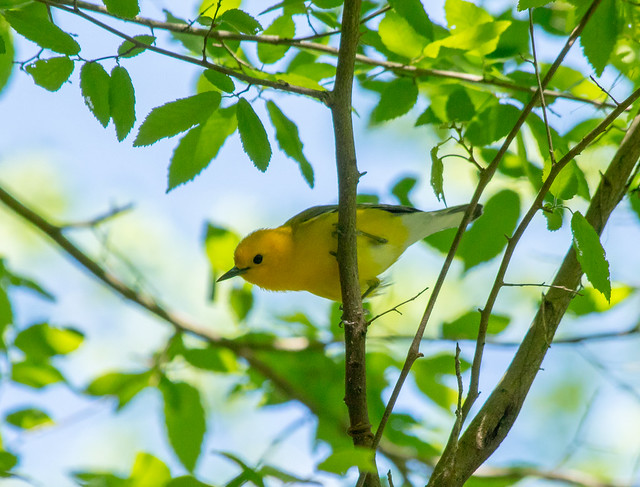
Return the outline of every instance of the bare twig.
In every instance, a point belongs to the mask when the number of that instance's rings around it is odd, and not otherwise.
[[[134,204],[130,203],[122,207],[116,207],[103,214],[87,220],[83,221],[70,222],[59,225],[62,230],[78,228],[94,228],[105,223],[106,222],[122,215],[132,210]]]
[[[394,312],[401,314],[398,309],[408,303],[413,301],[429,289],[429,287],[426,287],[418,293],[412,297],[385,311],[375,316],[367,321],[367,326],[371,325],[374,321],[389,313]]]

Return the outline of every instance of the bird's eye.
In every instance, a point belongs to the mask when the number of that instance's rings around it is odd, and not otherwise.
[[[258,254],[254,256],[253,261],[254,264],[258,264],[262,263],[263,259],[263,256],[260,254]]]

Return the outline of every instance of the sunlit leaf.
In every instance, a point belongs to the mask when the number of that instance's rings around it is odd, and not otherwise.
[[[111,116],[115,126],[117,138],[120,142],[127,136],[133,127],[136,119],[135,112],[135,94],[133,85],[130,77],[126,69],[120,66],[112,68],[109,89],[109,101],[111,109]]]
[[[271,35],[289,39],[295,37],[295,23],[290,15],[284,15],[275,19],[271,25],[263,32],[263,35]],[[259,43],[257,49],[258,57],[261,62],[265,64],[270,64],[274,63],[282,58],[290,48],[289,44],[276,45],[264,43]]]
[[[197,368],[213,372],[226,373],[233,372],[238,370],[238,364],[236,359],[232,352],[218,348],[193,348],[188,349],[183,352],[184,359],[191,365]]]
[[[6,418],[6,422],[21,429],[27,430],[48,424],[53,424],[53,420],[42,410],[34,408],[28,408],[16,410],[7,414]]]
[[[417,33],[411,25],[408,20],[392,10],[386,13],[379,26],[378,33],[385,46],[392,52],[407,58],[412,59],[421,55],[424,48],[428,42],[427,38]]]
[[[487,54],[491,52],[497,47],[500,35],[512,24],[508,21],[496,21],[476,25],[476,26],[461,31],[459,30],[448,37],[432,42],[425,47],[423,51],[424,56],[431,58],[437,58],[442,47],[467,51],[474,51],[481,55]]]
[[[0,477],[9,476],[11,475],[10,472],[18,463],[18,458],[13,454],[5,450],[0,448]]]
[[[445,384],[445,379],[448,375],[455,379],[455,359],[454,355],[447,353],[440,354],[426,357],[416,361],[412,369],[416,384],[421,392],[431,399],[435,403],[444,409],[448,410],[457,403],[458,391],[446,385]],[[469,368],[470,364],[461,358],[460,363],[461,373]]]
[[[55,355],[62,355],[67,354],[77,349],[83,342],[84,336],[80,331],[70,328],[55,328],[46,323],[42,323],[33,325],[20,332],[15,338],[14,345],[25,353],[29,358],[36,360],[43,360]]]
[[[243,149],[258,169],[263,172],[267,169],[272,153],[270,144],[264,127],[260,119],[253,109],[250,103],[241,97],[236,106],[237,110],[238,129],[240,134]]]
[[[229,93],[233,93],[235,89],[235,85],[232,79],[227,75],[211,69],[209,69],[204,72],[204,77],[213,85],[222,91]]]
[[[480,313],[474,310],[468,312],[451,322],[444,322],[442,326],[442,337],[453,340],[476,339],[478,334],[480,319]],[[510,317],[496,314],[491,314],[489,320],[487,330],[487,334],[491,335],[495,335],[500,333],[506,329],[510,322]]]
[[[169,469],[162,461],[150,454],[146,453],[138,453],[133,466],[129,480],[131,487],[156,487],[165,486],[167,482],[171,479],[171,474]]]
[[[82,95],[85,103],[97,120],[101,123],[103,127],[107,126],[111,117],[111,111],[109,98],[111,78],[100,63],[94,62],[87,62],[82,67],[80,73],[80,86]]]
[[[584,28],[580,37],[580,42],[583,48],[584,55],[594,69],[597,76],[601,75],[611,56],[619,34],[620,24],[615,0],[603,0],[598,6],[594,14],[595,22],[588,22]]]
[[[14,53],[13,42],[9,26],[4,17],[0,16],[0,93],[6,85],[9,79],[13,69]]]
[[[377,123],[393,119],[405,114],[415,105],[418,97],[418,88],[412,79],[406,78],[397,78],[386,85],[384,91],[382,91],[379,103],[374,109],[371,115],[371,122]]]
[[[36,389],[40,389],[52,384],[64,381],[64,378],[58,370],[50,364],[45,362],[38,362],[24,361],[12,364],[11,377],[14,382],[20,383]]]
[[[541,7],[549,3],[554,0],[519,0],[517,7],[518,11],[522,11],[530,8],[534,8]]]
[[[579,292],[572,300],[569,306],[568,311],[578,316],[581,316],[592,313],[602,313],[625,301],[626,299],[634,294],[635,289],[626,285],[612,286],[610,301],[600,292],[591,287],[586,287]]]
[[[371,472],[375,472],[374,455],[373,451],[367,448],[350,448],[352,449],[334,451],[331,455],[320,463],[317,467],[320,470],[333,473],[341,476],[345,475],[350,468],[357,467],[360,471]]]
[[[133,373],[111,372],[98,377],[91,382],[87,387],[85,392],[90,395],[101,396],[115,396],[118,400],[118,409],[122,408],[136,396],[141,391],[149,385],[152,375],[152,371],[145,371],[141,373]]]
[[[426,13],[423,4],[418,0],[391,0],[389,3],[396,12],[409,23],[413,30],[418,34],[430,40],[433,39],[433,24]]]
[[[573,237],[573,246],[576,252],[576,256],[584,273],[595,289],[601,292],[609,302],[611,298],[611,287],[609,265],[598,235],[594,229],[581,213],[576,211],[573,215],[571,221],[571,226]]]
[[[165,487],[214,487],[210,484],[206,484],[202,482],[191,476],[182,476],[173,479],[166,484]]]
[[[0,350],[6,350],[6,345],[4,341],[4,334],[8,326],[13,323],[13,315],[12,306],[6,291],[1,285],[0,288]]]
[[[226,22],[239,32],[244,34],[253,35],[262,30],[262,26],[257,20],[247,13],[241,10],[233,8],[226,11],[216,19],[220,22]]]

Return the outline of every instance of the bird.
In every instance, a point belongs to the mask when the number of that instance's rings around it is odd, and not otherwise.
[[[237,246],[234,253],[234,267],[216,280],[220,282],[237,276],[266,290],[275,291],[307,291],[321,297],[338,302],[342,300],[337,258],[338,205],[322,205],[309,208],[296,215],[277,228],[259,229],[245,237]],[[380,287],[381,281],[378,277],[398,259],[408,247],[430,235],[445,229],[459,226],[469,205],[460,205],[434,211],[424,211],[408,206],[383,204],[361,203],[356,207],[356,222],[359,281],[363,297],[369,296]],[[473,221],[482,214],[482,205],[478,204],[472,216]]]

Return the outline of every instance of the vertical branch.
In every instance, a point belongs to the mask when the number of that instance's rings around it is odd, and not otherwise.
[[[328,103],[331,109],[333,120],[339,190],[339,207],[337,256],[339,268],[343,308],[343,320],[345,332],[345,402],[348,409],[350,424],[349,432],[356,446],[370,447],[373,439],[368,413],[366,391],[366,335],[367,327],[363,311],[357,264],[356,206],[357,186],[360,175],[357,166],[352,120],[352,91],[356,53],[359,39],[360,11],[361,0],[346,0],[344,6],[335,85]],[[366,485],[379,485],[378,475],[360,475]]]

